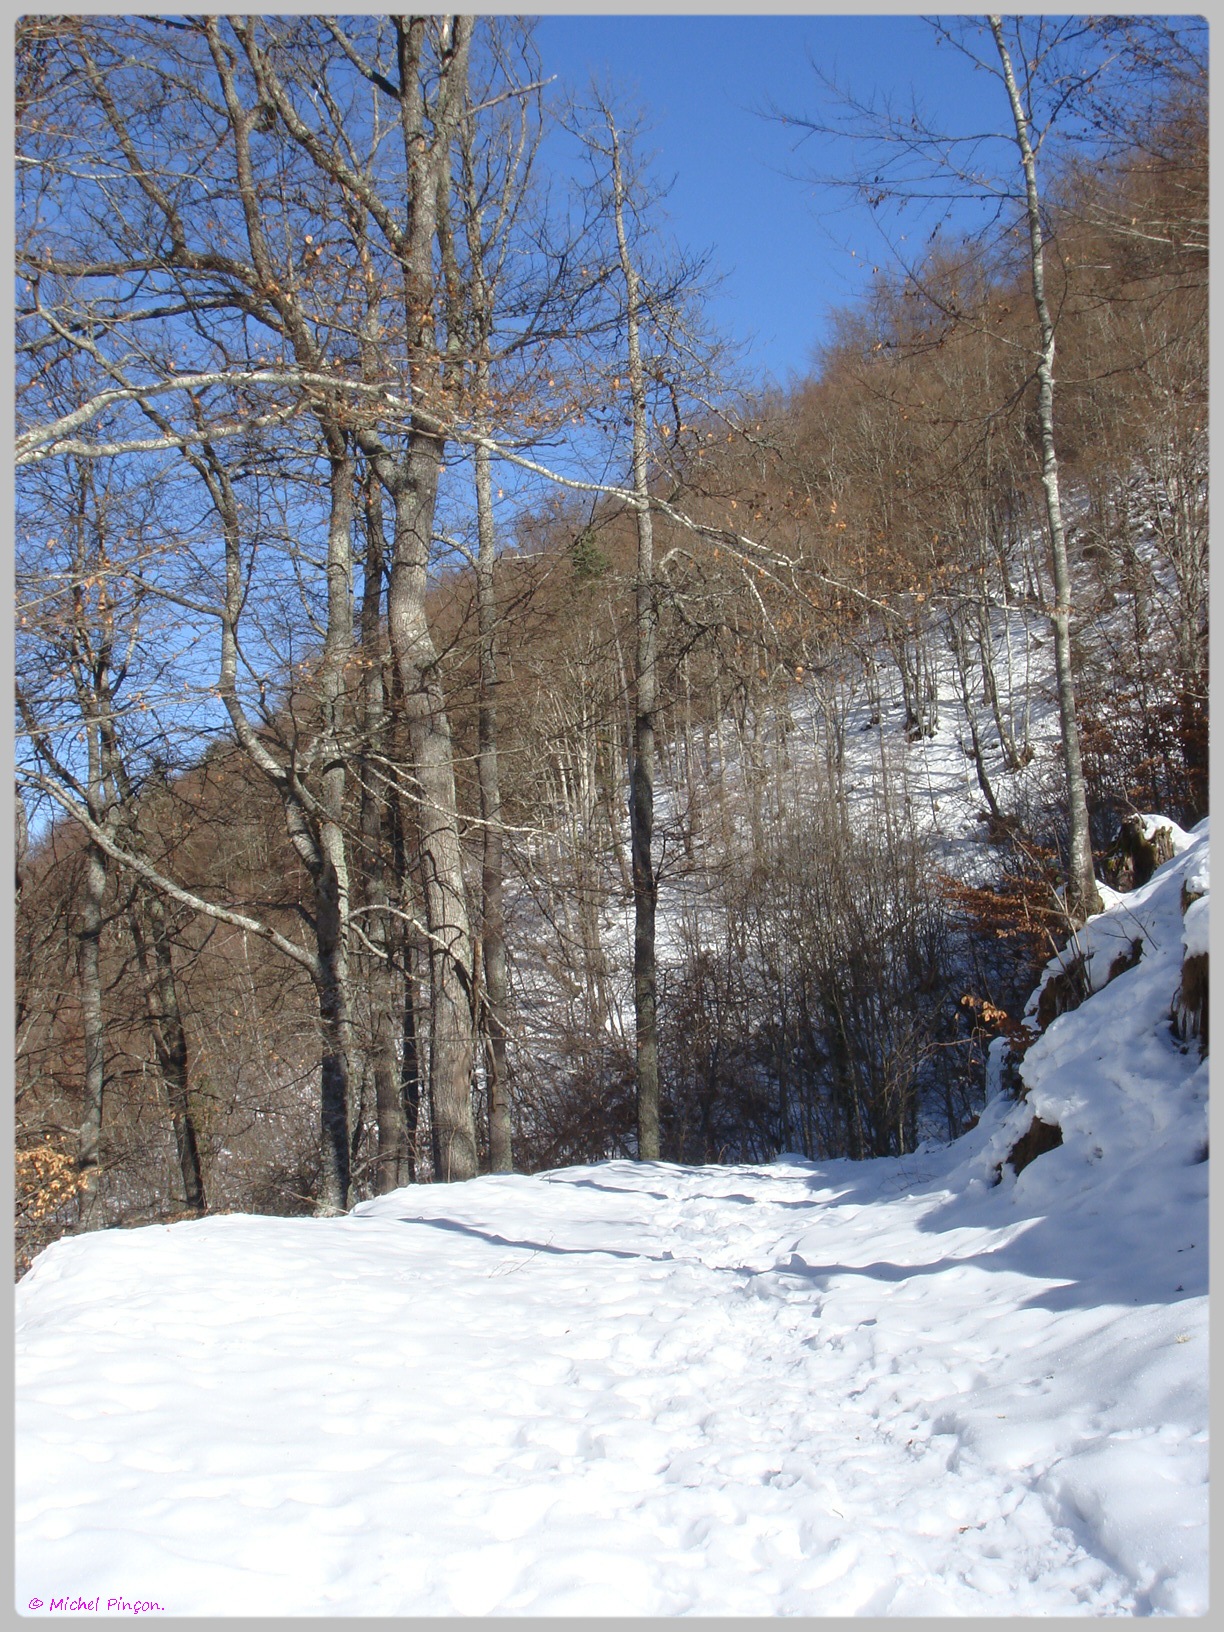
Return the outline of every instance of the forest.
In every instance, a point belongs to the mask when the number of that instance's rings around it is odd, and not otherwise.
[[[1160,18],[946,19],[949,43],[998,79],[1000,170],[906,117],[850,107],[835,114],[905,161],[895,173],[872,158],[844,184],[882,212],[930,181],[993,201],[981,230],[935,232],[919,254],[880,267],[802,380],[765,389],[705,322],[702,262],[670,241],[634,123],[605,89],[559,86],[518,18],[358,17],[24,17],[17,30],[15,1199],[17,1271],[64,1233],[225,1212],[332,1215],[401,1186],[618,1158],[704,1163],[898,1155],[967,1129],[984,1103],[986,1047],[1000,1035],[1022,1052],[1024,1005],[1046,960],[1101,905],[1095,881],[1143,882],[1134,816],[1156,811],[1189,828],[1208,812],[1207,88],[1205,35]],[[943,732],[957,743],[981,842],[948,848],[907,779],[905,754]]]

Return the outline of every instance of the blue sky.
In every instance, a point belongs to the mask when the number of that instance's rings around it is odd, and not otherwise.
[[[838,169],[845,156],[813,136],[796,148],[796,131],[761,116],[772,106],[795,115],[817,110],[821,94],[814,63],[864,97],[885,93],[906,104],[915,89],[931,118],[956,128],[1003,129],[1008,113],[999,84],[935,41],[931,29],[917,15],[595,15],[541,16],[535,35],[546,69],[582,87],[593,74],[648,117],[660,175],[676,177],[666,205],[673,233],[690,249],[712,251],[712,263],[726,278],[709,309],[718,326],[738,339],[756,335],[746,361],[758,378],[767,373],[781,383],[809,371],[814,347],[827,335],[829,310],[852,299],[886,251],[864,210],[848,207],[845,197],[799,179],[818,165]]]

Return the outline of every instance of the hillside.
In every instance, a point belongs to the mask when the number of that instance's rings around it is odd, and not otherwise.
[[[1018,1067],[1024,1098],[996,1091],[970,1133],[895,1159],[709,1166],[616,1162],[394,1191],[334,1220],[226,1217],[56,1241],[18,1286],[17,1606],[42,1615],[78,1598],[126,1614],[137,1601],[170,1614],[1205,1614],[1207,1601],[1207,1062],[1169,1029],[1184,953],[1201,953],[1209,878],[1207,822],[1200,823],[1148,883],[1112,904],[1080,934],[1087,998],[1032,1041]],[[1027,1163],[1015,1152],[1037,1115],[1062,1141]],[[1139,959],[1105,983],[1120,948]]]
[[[1001,137],[963,170],[952,131],[892,122],[885,74],[876,111],[845,109],[850,151],[928,152],[933,175],[840,172],[847,241],[775,266],[742,334],[766,327],[779,288],[805,288],[819,342],[782,386],[713,323],[722,261],[668,217],[668,186],[703,169],[660,150],[612,84],[591,103],[525,18],[400,18],[361,13],[344,27],[325,17],[26,19],[18,29],[15,609],[15,1270],[65,1234],[238,1213],[336,1216],[407,1185],[647,1156],[693,1166],[901,1156],[964,1132],[981,1109],[988,1044],[1012,1030],[1059,934],[1095,910],[1128,819],[1157,810],[1189,829],[1208,813],[1208,86],[1205,24],[1188,18],[932,20],[952,110],[991,81]],[[434,130],[438,175],[385,131]],[[818,282],[854,257],[842,306],[822,311]],[[1006,88],[1011,62],[1025,63],[1027,115]],[[716,19],[674,21],[707,41]]]

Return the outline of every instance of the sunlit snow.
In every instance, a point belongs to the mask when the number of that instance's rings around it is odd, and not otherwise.
[[[1034,1042],[1024,1063],[1028,1103],[995,1096],[970,1134],[902,1159],[693,1168],[624,1162],[398,1191],[335,1221],[228,1217],[59,1240],[18,1285],[17,1606],[46,1615],[79,1600],[181,1614],[916,1615],[1204,1614],[1207,1603],[1207,1064],[1169,1030],[1183,951],[1181,883],[1207,884],[1205,822],[1154,879],[1087,926],[1084,949],[1139,939],[1143,957]],[[1015,1174],[1004,1159],[1035,1113],[1061,1126],[1064,1142]]]

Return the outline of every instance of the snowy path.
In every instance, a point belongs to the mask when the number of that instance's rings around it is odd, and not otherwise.
[[[121,1596],[187,1614],[972,1614],[1142,1613],[1154,1607],[1132,1561],[1120,1569],[1088,1494],[1064,1491],[1057,1471],[1069,1452],[1146,1434],[1143,1400],[1135,1423],[1113,1421],[1099,1391],[1077,1409],[1081,1367],[1117,1366],[1118,1319],[1184,1322],[1205,1342],[1204,1310],[1051,1309],[1039,1296],[1050,1283],[989,1261],[1030,1224],[930,1227],[949,1193],[934,1182],[897,1195],[950,1154],[899,1162],[700,1169],[619,1163],[396,1194],[337,1221],[232,1218],[104,1236],[55,1246],[27,1279],[20,1366],[18,1600]],[[1191,1549],[1201,1545],[1202,1471],[1183,1443],[1193,1428],[1154,1417],[1177,1442]]]

